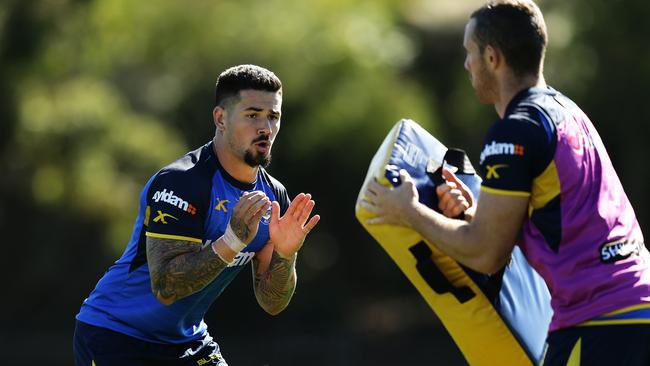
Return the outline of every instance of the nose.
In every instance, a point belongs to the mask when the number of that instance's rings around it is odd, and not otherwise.
[[[257,132],[258,135],[270,135],[271,131],[271,122],[270,118],[261,118],[262,121],[258,127]]]

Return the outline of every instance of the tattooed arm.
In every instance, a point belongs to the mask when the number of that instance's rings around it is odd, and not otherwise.
[[[148,264],[151,278],[152,290],[156,298],[164,305],[169,305],[176,301],[199,291],[212,281],[228,264],[214,252],[211,246],[202,247],[201,244],[187,241],[147,237],[146,247]]]
[[[152,237],[147,237],[146,248],[152,288],[155,297],[164,305],[169,305],[178,300],[202,290],[206,286],[228,265],[243,247],[234,248],[225,234],[210,245],[203,246],[189,241],[163,239]],[[260,219],[270,204],[268,199],[263,192],[256,191],[244,193],[233,209],[233,213],[229,225],[238,239],[239,243],[245,246],[255,237]]]
[[[254,293],[259,305],[267,312],[272,315],[276,315],[286,308],[291,299],[295,289],[297,277],[295,267],[296,253],[287,259],[283,258],[274,250],[272,244],[268,244],[253,259],[252,266],[254,281]],[[269,261],[269,253],[271,257]]]
[[[280,207],[277,201],[272,203],[272,213],[269,225],[270,242],[254,257],[253,264],[254,290],[258,302],[263,309],[274,316],[286,308],[294,292],[296,284],[296,276],[295,263],[298,251],[302,246],[307,235],[320,219],[320,215],[316,215],[307,221],[315,204],[310,194],[299,193],[287,209],[284,215],[280,218]]]

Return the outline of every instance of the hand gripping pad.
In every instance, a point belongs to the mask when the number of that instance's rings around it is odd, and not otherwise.
[[[488,276],[470,270],[444,254],[414,231],[407,228],[388,225],[366,225],[365,220],[373,216],[359,205],[368,182],[374,178],[384,185],[400,185],[397,171],[405,168],[416,182],[420,202],[437,210],[436,185],[441,182],[440,168],[443,164],[455,171],[457,175],[471,190],[478,200],[481,179],[476,175],[469,161],[462,151],[448,149],[413,120],[402,119],[391,129],[372,160],[357,201],[356,217],[373,238],[381,245],[415,287],[444,325],[470,365],[528,365],[537,364],[541,358],[547,329],[551,314],[549,293],[541,278],[528,264],[517,246],[513,252],[510,263],[498,273]]]

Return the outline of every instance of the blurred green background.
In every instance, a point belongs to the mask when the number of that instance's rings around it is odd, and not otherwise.
[[[255,304],[250,276],[243,272],[206,315],[209,326],[231,365],[464,365],[463,358],[432,312],[386,254],[357,223],[353,206],[370,160],[388,130],[402,117],[413,118],[449,146],[463,147],[476,162],[486,128],[497,117],[492,107],[478,104],[463,66],[462,32],[468,15],[483,2],[475,0],[236,0],[142,1],[112,0],[3,0],[0,4],[0,161],[3,172],[0,182],[0,230],[3,234],[1,275],[5,282],[0,309],[0,357],[4,366],[36,361],[56,365],[72,365],[71,340],[76,311],[102,274],[124,249],[135,217],[139,191],[153,173],[182,154],[210,140],[214,132],[211,116],[214,82],[221,71],[234,64],[253,63],[272,69],[284,82],[283,123],[269,171],[283,182],[292,196],[301,191],[312,192],[322,219],[299,255],[298,288],[290,307],[277,317],[269,317]],[[650,4],[641,0],[540,0],[549,29],[550,41],[545,72],[548,83],[571,97],[585,110],[599,130],[646,234],[650,219],[648,185],[648,83],[650,79]]]

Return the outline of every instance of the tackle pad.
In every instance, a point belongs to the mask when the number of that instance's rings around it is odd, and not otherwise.
[[[470,365],[537,365],[541,359],[548,326],[552,313],[548,289],[542,279],[530,266],[517,246],[513,250],[509,263],[497,273],[490,275],[481,274],[463,266],[437,249],[434,243],[427,242],[416,232],[408,228],[389,225],[366,225],[365,221],[373,215],[358,204],[364,199],[364,193],[369,180],[376,179],[385,186],[400,184],[398,171],[406,169],[416,183],[420,202],[438,211],[438,200],[435,190],[436,186],[444,181],[441,174],[441,166],[449,168],[468,186],[478,201],[481,180],[464,152],[457,149],[449,149],[415,122],[407,119],[402,119],[391,129],[371,161],[367,174],[357,200],[355,217],[385,251],[415,287],[445,327]]]

